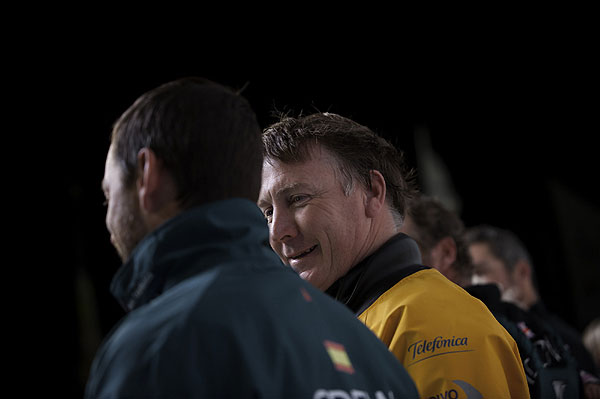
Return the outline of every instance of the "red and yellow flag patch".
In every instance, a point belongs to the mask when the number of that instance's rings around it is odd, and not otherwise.
[[[336,369],[350,374],[354,374],[354,370],[347,353],[343,345],[331,341],[325,340],[324,345]]]
[[[302,295],[305,300],[305,301],[310,302],[312,301],[312,298],[308,292],[304,287],[301,287],[300,290]]]

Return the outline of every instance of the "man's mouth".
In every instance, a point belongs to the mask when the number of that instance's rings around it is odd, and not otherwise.
[[[314,246],[310,248],[296,256],[289,257],[289,259],[293,260],[297,260],[300,259],[314,251],[315,248],[316,250],[317,245],[314,245]]]

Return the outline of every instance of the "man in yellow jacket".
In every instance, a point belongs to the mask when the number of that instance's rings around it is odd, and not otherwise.
[[[410,177],[403,165],[402,154],[392,145],[366,127],[336,114],[317,113],[299,118],[286,117],[263,131],[264,154],[262,187],[258,203],[268,222],[271,246],[285,264],[294,269],[300,276],[346,305],[381,339],[405,366],[423,398],[529,398],[528,387],[516,343],[483,304],[432,268],[422,265],[418,244],[400,231],[407,201],[414,192]]]

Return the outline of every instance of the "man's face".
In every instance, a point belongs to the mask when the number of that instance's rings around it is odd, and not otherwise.
[[[474,269],[472,281],[473,284],[480,284],[495,283],[499,285],[502,292],[503,299],[508,300],[512,300],[514,295],[513,292],[515,288],[512,277],[505,266],[503,261],[494,256],[490,250],[488,244],[484,243],[474,243],[469,246],[469,252],[473,263]]]
[[[124,187],[122,179],[122,171],[114,157],[112,145],[108,153],[105,166],[105,171],[102,186],[106,199],[107,204],[106,225],[109,232],[111,242],[124,262],[128,259],[131,253],[136,246],[147,233],[141,214],[137,195],[135,187]]]
[[[290,266],[304,279],[324,291],[365,257],[370,221],[365,212],[366,191],[357,183],[349,195],[345,194],[339,178],[338,162],[328,151],[320,147],[315,147],[311,153],[311,157],[305,162],[287,164],[273,160],[265,161],[263,165],[262,184],[258,204],[267,219],[270,232],[270,244],[284,263]]]

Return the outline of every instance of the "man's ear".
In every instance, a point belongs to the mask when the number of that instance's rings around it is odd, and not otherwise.
[[[161,185],[164,172],[160,161],[152,150],[148,148],[143,148],[138,152],[137,161],[137,187],[139,202],[141,209],[146,212],[155,212],[162,206],[161,201]]]
[[[375,170],[370,170],[371,189],[367,191],[365,202],[365,211],[367,216],[372,218],[376,216],[385,206],[386,193],[386,185],[385,180],[383,176],[379,171]]]
[[[447,236],[438,241],[438,242],[434,247],[432,251],[432,258],[435,258],[436,262],[436,267],[442,274],[447,275],[452,275],[451,270],[452,266],[456,259],[457,255],[457,250],[456,243],[452,237]]]
[[[514,268],[512,272],[512,276],[514,281],[522,282],[527,281],[531,279],[531,273],[532,273],[530,264],[526,261],[520,258],[515,264]]]

